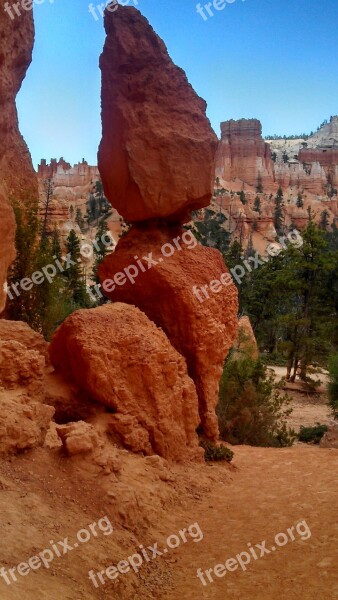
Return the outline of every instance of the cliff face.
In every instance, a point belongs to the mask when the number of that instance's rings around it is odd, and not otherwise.
[[[3,287],[6,279],[7,269],[15,257],[14,239],[15,233],[15,222],[10,200],[17,200],[23,203],[30,199],[38,199],[37,181],[28,149],[19,131],[15,99],[31,61],[34,36],[34,29],[32,11],[24,11],[19,18],[12,20],[4,10],[4,0],[0,0],[0,147],[0,292],[0,311],[4,308],[5,298]]]
[[[221,123],[221,139],[218,147],[216,163],[216,176],[227,183],[238,180],[257,189],[260,183],[265,193],[274,193],[279,185],[285,190],[292,188],[318,196],[326,196],[332,187],[338,188],[338,117],[332,117],[330,122],[321,127],[317,133],[305,140],[301,139],[293,140],[269,140],[268,143],[263,140],[261,134],[262,129],[259,121],[255,119],[243,119],[236,121],[232,120]],[[274,153],[275,161],[271,160]]]
[[[216,176],[226,181],[234,179],[239,179],[252,186],[257,187],[259,180],[265,188],[272,185],[274,181],[273,168],[270,147],[262,138],[262,127],[260,121],[256,119],[242,119],[237,121],[232,120],[221,123],[221,140],[218,147],[216,162]]]

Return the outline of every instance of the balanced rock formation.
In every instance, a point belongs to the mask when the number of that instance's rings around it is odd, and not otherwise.
[[[120,7],[113,13],[106,10],[105,23],[107,38],[101,59],[102,81],[102,115],[103,135],[99,153],[99,167],[106,195],[115,208],[133,225],[127,235],[121,238],[114,253],[101,264],[99,274],[103,290],[111,299],[138,306],[155,324],[163,329],[171,343],[186,360],[189,374],[195,384],[198,396],[199,421],[207,438],[217,440],[219,431],[215,409],[218,399],[218,387],[224,360],[237,334],[237,292],[219,252],[202,246],[193,238],[182,242],[189,233],[182,228],[182,222],[190,220],[191,211],[209,204],[212,192],[216,138],[205,115],[205,102],[199,98],[189,84],[183,71],[173,64],[163,43],[154,32],[145,18],[134,8]],[[211,291],[204,302],[193,291],[203,285],[207,288],[219,280],[218,294]],[[118,425],[133,439],[133,423],[125,419]],[[135,272],[135,263],[138,277],[124,276],[128,266],[134,265],[127,273]],[[222,275],[227,278],[227,285],[219,283]]]
[[[28,149],[18,129],[18,120],[15,99],[24,78],[31,59],[34,36],[34,29],[32,11],[22,11],[20,18],[11,19],[4,9],[5,1],[0,0],[0,147],[0,290],[0,312],[4,307],[6,297],[2,290],[6,279],[7,269],[15,257],[14,239],[15,233],[15,220],[10,200],[25,201],[38,198],[37,182]]]
[[[180,226],[169,228],[159,224],[157,228],[135,226],[120,240],[114,253],[107,256],[98,269],[103,290],[112,300],[135,304],[166,333],[172,344],[186,359],[190,377],[194,380],[199,398],[199,412],[204,433],[211,439],[218,439],[218,426],[215,410],[218,399],[218,387],[224,360],[236,337],[237,327],[237,292],[220,253],[216,250],[204,247],[198,243],[191,232],[182,233]],[[211,282],[220,281],[223,273],[225,277],[225,284],[220,283],[216,294],[209,287]],[[201,290],[202,286],[207,286],[207,297]],[[114,275],[119,284],[114,284]],[[125,268],[130,276],[125,276]],[[178,249],[172,241],[176,240]],[[138,257],[144,257],[137,262]]]
[[[132,306],[117,303],[90,310],[80,310],[69,316],[53,336],[50,347],[51,360],[56,370],[72,381],[92,399],[115,411],[110,420],[109,433],[115,433],[122,443],[134,451],[141,451],[147,454],[155,453],[174,460],[193,459],[201,456],[196,433],[199,422],[197,397],[194,385],[188,375],[185,361],[171,345],[163,332],[159,329],[138,309]],[[132,420],[134,439],[129,436],[128,421]]]
[[[127,221],[134,222],[157,218],[165,218],[176,221],[183,220],[192,210],[208,205],[211,198],[211,188],[214,177],[214,160],[217,144],[217,139],[206,116],[206,103],[194,92],[183,70],[174,65],[163,42],[156,34],[147,21],[135,8],[119,6],[116,12],[105,11],[105,25],[107,36],[100,62],[102,73],[102,116],[103,134],[98,156],[100,171],[106,196],[112,204]]]

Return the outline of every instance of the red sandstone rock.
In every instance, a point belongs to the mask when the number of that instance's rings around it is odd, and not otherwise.
[[[237,178],[250,185],[256,187],[260,181],[264,189],[274,184],[273,166],[271,155],[270,146],[262,138],[262,129],[260,121],[256,119],[242,119],[237,121],[232,120],[221,123],[221,140],[218,146],[216,158],[216,176],[228,182]]]
[[[99,151],[99,168],[104,186],[105,194],[111,203],[127,221],[133,222],[156,218],[168,218],[172,220],[190,220],[187,216],[192,210],[209,204],[214,176],[214,161],[217,139],[205,115],[206,103],[198,97],[189,83],[183,70],[173,64],[162,41],[153,30],[146,19],[134,8],[120,6],[116,12],[105,12],[105,25],[107,36],[100,62],[102,73],[102,117],[103,135]]]
[[[193,383],[188,376],[185,361],[171,345],[164,334],[137,308],[121,304],[113,304],[90,310],[80,310],[68,317],[53,336],[50,348],[51,359],[56,369],[79,386],[89,397],[115,410],[120,415],[134,418],[136,429],[142,430],[143,444],[139,449],[146,453],[156,452],[162,456],[176,460],[201,457],[195,430],[199,423],[197,394]],[[122,433],[120,422],[116,428],[117,435]],[[114,416],[112,416],[110,431],[114,430]]]
[[[13,453],[43,445],[48,428],[54,412],[54,409],[24,395],[19,395],[16,393],[4,392],[0,391],[0,455],[4,455]]]
[[[5,297],[2,290],[6,277],[7,269],[15,257],[14,241],[15,231],[15,222],[13,212],[9,202],[9,198],[24,202],[30,199],[38,197],[37,184],[30,156],[26,145],[19,131],[17,113],[15,103],[15,98],[20,88],[31,59],[34,35],[32,11],[22,11],[20,18],[11,19],[9,15],[4,11],[4,0],[0,0],[0,132],[0,250],[0,311],[4,309]]]
[[[135,258],[147,256],[151,252],[151,258],[158,263],[148,268],[147,260],[142,260],[146,272],[140,272],[133,284],[125,276],[123,285],[116,285],[114,290],[106,283],[106,293],[113,300],[137,305],[157,325],[162,328],[175,348],[186,358],[190,377],[194,380],[198,392],[200,418],[205,434],[212,439],[218,439],[218,425],[215,409],[218,399],[218,388],[224,360],[236,339],[237,327],[237,291],[230,278],[230,285],[224,287],[220,284],[218,293],[209,292],[209,298],[201,303],[193,293],[193,286],[209,285],[212,281],[220,279],[222,273],[228,272],[220,253],[216,250],[204,247],[197,243],[190,233],[185,233],[186,245],[181,239],[182,231],[179,227],[145,228],[141,226],[133,226],[129,233],[120,240],[114,253],[107,257],[100,265],[99,274],[101,282],[113,278],[115,274],[136,263]],[[180,235],[180,247],[170,256],[165,257],[161,252],[171,253],[170,247],[164,245],[170,243],[173,247],[173,239]]]
[[[0,322],[0,341],[15,341],[20,343],[28,350],[32,350],[37,352],[44,357],[46,363],[49,363],[49,359],[48,344],[45,340],[42,335],[30,328],[29,325],[21,321],[12,321],[1,319]]]

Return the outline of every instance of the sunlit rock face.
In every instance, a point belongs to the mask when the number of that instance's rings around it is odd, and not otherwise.
[[[135,8],[119,6],[118,11],[105,13],[105,25],[107,36],[100,62],[102,74],[102,121],[103,133],[98,156],[98,162],[106,196],[119,213],[129,222],[143,221],[156,218],[164,218],[175,221],[189,219],[190,211],[209,204],[214,174],[214,157],[218,140],[206,116],[206,103],[195,92],[189,83],[183,70],[174,65],[163,42],[157,35],[147,21]]]

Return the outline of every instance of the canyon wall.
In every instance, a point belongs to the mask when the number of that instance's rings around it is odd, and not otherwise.
[[[3,289],[7,274],[7,269],[15,257],[14,239],[15,235],[15,221],[11,201],[19,201],[23,206],[26,202],[38,199],[38,192],[37,181],[28,149],[19,131],[15,99],[31,61],[34,38],[34,28],[32,11],[24,11],[19,18],[12,20],[4,10],[5,0],[0,0],[0,156],[0,242],[1,246],[0,259],[0,311],[3,310],[6,298]]]
[[[240,182],[258,189],[262,189],[267,193],[274,193],[280,185],[284,190],[292,188],[317,196],[327,196],[338,184],[338,117],[331,117],[330,122],[320,128],[317,133],[305,140],[301,139],[293,140],[272,140],[264,141],[261,134],[262,130],[260,122],[255,119],[243,119],[236,121],[232,120],[221,123],[221,139],[219,143],[216,160],[216,177],[226,183],[226,187],[231,189],[231,183]]]
[[[257,187],[259,180],[264,187],[269,187],[274,183],[273,166],[271,155],[270,146],[262,138],[262,127],[260,121],[256,119],[243,119],[239,120],[231,120],[221,123],[221,139],[218,147],[216,159],[216,176],[225,181],[230,181],[233,179],[240,179],[249,185]]]

